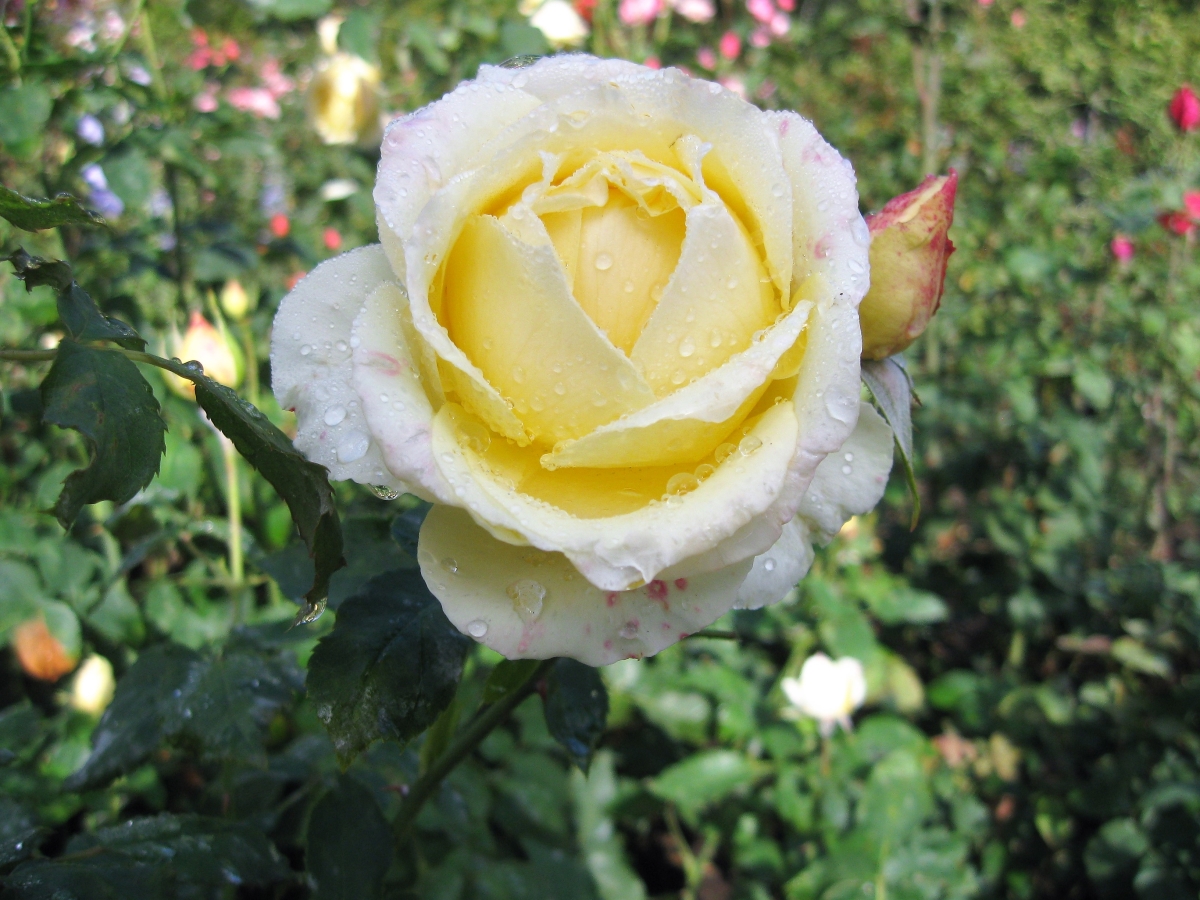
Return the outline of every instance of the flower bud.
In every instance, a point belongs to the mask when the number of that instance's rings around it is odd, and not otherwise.
[[[242,320],[250,310],[252,306],[250,296],[240,282],[236,279],[232,279],[224,285],[220,295],[220,304],[223,312],[234,320]]]
[[[379,114],[378,91],[381,76],[379,68],[354,54],[337,52],[320,63],[310,91],[309,108],[313,126],[324,143],[331,145],[367,143],[377,135]]]
[[[953,219],[957,174],[952,168],[949,175],[928,177],[918,188],[890,200],[880,212],[867,218],[871,239],[870,256],[871,286],[860,307],[864,359],[881,359],[903,351],[923,332],[940,304],[948,259],[955,248],[947,235]]]
[[[92,654],[83,662],[74,678],[69,699],[70,705],[75,709],[93,716],[99,716],[110,703],[114,693],[115,683],[112,665],[106,658],[97,654]]]
[[[1200,127],[1200,100],[1189,86],[1185,85],[1180,87],[1173,97],[1169,105],[1169,113],[1170,117],[1179,130],[1186,133],[1194,130]]]
[[[530,25],[540,30],[552,48],[576,47],[583,43],[590,32],[588,25],[572,5],[564,0],[546,0],[537,6],[530,16]]]
[[[201,363],[205,374],[227,387],[235,387],[240,383],[243,373],[242,355],[235,342],[231,340],[224,327],[224,322],[218,319],[218,327],[214,327],[199,311],[193,311],[186,331],[181,340],[176,340],[172,355],[184,362],[195,360]],[[179,395],[188,399],[195,399],[194,385],[186,379],[167,373],[166,380],[169,388]]]
[[[15,653],[24,672],[32,678],[50,682],[56,681],[74,668],[78,657],[78,647],[73,653],[50,629],[43,614],[19,624],[13,631],[12,643]]]
[[[850,714],[862,704],[866,695],[866,685],[863,667],[859,660],[848,656],[835,661],[822,653],[816,653],[806,660],[798,678],[784,678],[781,687],[791,704],[803,714],[817,720],[823,735],[829,736],[837,724],[848,730],[850,726]]]

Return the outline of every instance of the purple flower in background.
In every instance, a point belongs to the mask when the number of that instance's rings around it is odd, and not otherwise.
[[[100,146],[105,140],[105,130],[99,119],[91,114],[86,114],[79,118],[76,129],[76,133],[81,140],[93,146]]]
[[[89,198],[89,203],[103,216],[113,218],[120,216],[125,208],[124,201],[109,189],[106,177],[101,167],[96,164],[90,164],[82,169],[81,175],[85,183],[92,189]]]

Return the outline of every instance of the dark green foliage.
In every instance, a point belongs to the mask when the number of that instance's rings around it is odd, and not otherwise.
[[[390,828],[371,792],[350,776],[343,774],[315,805],[309,817],[306,848],[306,868],[316,883],[315,897],[325,900],[374,900],[380,896],[383,880],[391,864],[393,853],[393,839]]]
[[[450,623],[416,571],[398,570],[373,578],[355,595],[341,604],[334,630],[320,641],[309,663],[307,690],[321,720],[326,724],[340,759],[347,763],[378,739],[392,739],[407,743],[432,724],[454,696],[470,642]]]
[[[19,865],[7,879],[8,895],[21,900],[41,900],[52,897],[62,900],[153,900],[194,896],[212,896],[223,888],[241,885],[264,886],[289,880],[289,870],[275,848],[262,834],[249,827],[209,817],[163,814],[83,834],[71,841],[62,858],[32,860]]]
[[[546,691],[544,701],[547,726],[551,734],[567,751],[572,761],[586,772],[595,748],[605,729],[609,708],[607,690],[598,670],[571,659],[559,659],[546,676]]]
[[[529,678],[539,665],[540,660],[501,660],[492,670],[484,686],[483,697],[483,702],[488,703],[493,702],[520,688]]]
[[[96,213],[85,208],[76,197],[63,192],[52,199],[38,199],[27,197],[0,185],[0,215],[17,227],[30,232],[68,225],[104,225],[104,219]]]
[[[164,447],[165,424],[161,416],[159,404],[135,364],[115,352],[91,348],[66,340],[60,344],[55,361],[41,387],[44,420],[61,427],[75,429],[87,438],[92,464],[69,475],[53,511],[64,528],[71,526],[84,505],[107,499],[124,504],[157,475]]]

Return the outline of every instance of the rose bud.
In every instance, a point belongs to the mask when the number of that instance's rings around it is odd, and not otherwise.
[[[230,279],[224,286],[220,295],[220,304],[223,312],[235,320],[240,320],[245,317],[252,307],[250,296],[240,282],[236,279]]]
[[[218,327],[214,327],[199,311],[192,311],[188,327],[182,338],[175,339],[172,355],[184,362],[195,361],[200,362],[206,375],[220,383],[234,388],[240,383],[243,373],[243,359],[240,349],[227,333],[223,321],[218,316]],[[190,399],[195,399],[195,388],[191,381],[165,372],[166,382],[169,388],[178,395]]]
[[[12,644],[18,660],[24,672],[32,678],[50,682],[54,682],[75,668],[78,657],[78,627],[76,623],[74,638],[66,634],[56,634],[52,632],[43,614],[17,625],[12,634]]]
[[[591,32],[587,23],[567,0],[544,0],[530,16],[530,25],[540,30],[552,48],[576,47],[583,43]]]
[[[72,708],[93,716],[99,716],[110,703],[114,694],[115,682],[112,665],[106,658],[97,654],[91,654],[80,666],[73,680],[69,701]]]
[[[806,659],[798,678],[784,678],[781,683],[781,688],[791,704],[802,714],[817,720],[822,735],[828,738],[839,724],[847,732],[851,727],[850,714],[863,703],[866,695],[866,683],[863,667],[860,661],[852,657],[844,657],[835,661],[820,651]]]
[[[1178,89],[1169,104],[1169,115],[1179,130],[1185,133],[1193,131],[1200,126],[1200,100],[1189,86],[1185,85]]]
[[[952,169],[949,175],[928,177],[917,189],[894,198],[878,213],[867,218],[870,234],[871,286],[860,307],[864,359],[882,359],[903,351],[923,332],[940,305],[948,259],[955,248],[947,235],[953,219],[958,174]]]
[[[272,333],[272,389],[297,418],[296,447],[333,477],[416,494],[434,504],[421,529],[417,555],[423,577],[456,628],[510,658],[572,657],[593,666],[656,653],[737,607],[755,608],[782,600],[808,570],[815,542],[830,541],[848,518],[877,504],[891,468],[893,435],[861,393],[857,306],[867,288],[870,234],[858,208],[854,170],[807,120],[792,112],[764,112],[724,88],[679,71],[575,54],[544,58],[525,68],[481,66],[477,79],[387,126],[374,194],[382,244],[353,250],[317,265],[281,302]]]

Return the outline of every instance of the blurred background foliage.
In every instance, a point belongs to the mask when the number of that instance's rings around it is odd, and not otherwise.
[[[1200,17],[1186,0],[847,0],[579,3],[591,34],[570,36],[502,0],[412,0],[397,4],[291,0],[13,0],[0,3],[0,183],[34,197],[72,191],[108,217],[111,227],[25,234],[0,221],[2,246],[71,260],[81,285],[170,356],[199,314],[232,360],[227,378],[287,430],[268,388],[270,319],[287,287],[324,257],[376,240],[371,192],[381,121],[429,102],[486,63],[551,51],[550,40],[714,77],[763,107],[800,110],[856,165],[864,212],[949,165],[962,176],[943,311],[908,356],[922,404],[915,414],[918,483],[925,515],[914,532],[898,476],[876,515],[851,522],[785,604],[717,623],[737,640],[692,638],[652,659],[608,667],[609,727],[587,773],[573,767],[531,698],[450,777],[407,839],[394,846],[389,824],[435,732],[409,746],[376,742],[344,771],[304,689],[304,665],[343,601],[379,573],[411,567],[419,508],[339,484],[350,566],[335,576],[328,615],[287,632],[307,577],[286,508],[155,371],[149,373],[170,428],[160,478],[127,504],[90,506],[66,537],[48,514],[62,478],[87,458],[78,435],[40,424],[39,365],[0,364],[0,775],[0,871],[7,897],[549,898],[739,900],[842,898],[1194,898],[1200,890],[1200,317],[1190,191],[1200,186],[1200,141],[1166,112],[1177,87],[1200,78]],[[862,661],[869,691],[852,729],[828,737],[790,706],[779,684],[816,651]],[[49,288],[32,290],[0,271],[0,343],[8,347],[54,346],[56,312]],[[109,725],[150,703],[154,724],[121,732],[116,764],[83,767],[92,749],[118,740],[96,721],[118,681],[138,659],[170,676],[166,646],[190,672],[173,693],[130,681]],[[496,656],[475,648],[455,706],[476,704]]]

